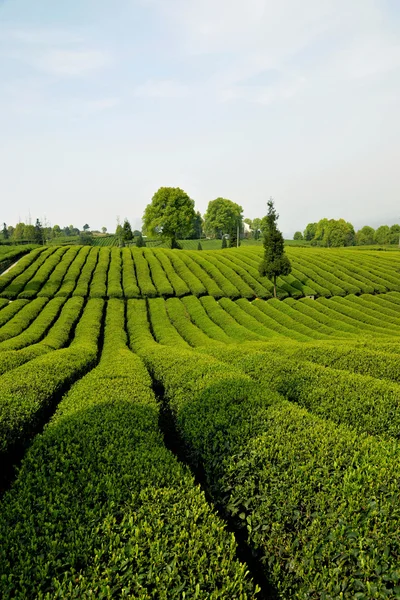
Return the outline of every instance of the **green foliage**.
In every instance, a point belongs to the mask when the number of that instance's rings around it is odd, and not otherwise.
[[[356,241],[357,245],[371,245],[374,243],[375,239],[375,231],[372,227],[366,226],[363,227],[363,228],[356,232]]]
[[[297,231],[294,233],[293,240],[304,240],[303,235],[301,231]]]
[[[203,249],[200,240],[198,243],[197,250],[202,250]]]
[[[124,305],[114,300],[109,303],[106,320],[104,351],[100,365],[73,387],[61,402],[57,411],[42,435],[36,437],[23,462],[17,483],[4,499],[0,520],[0,563],[2,575],[0,589],[2,598],[34,596],[42,598],[49,597],[132,597],[145,599],[155,595],[163,600],[187,598],[211,599],[226,598],[253,598],[256,591],[245,570],[235,557],[236,545],[232,534],[227,533],[221,520],[210,508],[190,473],[165,447],[158,425],[159,409],[151,387],[151,380],[141,360],[127,349],[124,328]],[[32,498],[36,504],[32,513]]]
[[[204,215],[206,231],[220,237],[224,234],[232,234],[238,225],[241,227],[243,208],[230,200],[219,197],[219,198],[209,202],[206,214]]]
[[[291,265],[290,261],[286,255],[284,249],[284,239],[276,224],[279,216],[276,212],[272,198],[267,202],[268,212],[264,219],[263,228],[264,240],[263,244],[264,248],[264,256],[259,268],[259,272],[261,276],[265,276],[273,280],[274,290],[274,295],[276,298],[276,281],[278,276],[283,275],[288,275],[291,271]]]
[[[178,188],[161,187],[154,195],[151,203],[147,205],[143,217],[144,229],[146,234],[157,235],[170,241],[171,248],[177,247],[175,245],[179,237],[184,237],[191,231],[193,220],[195,218],[194,203],[184,191]]]
[[[306,227],[304,233],[304,240],[309,241],[313,240],[315,236],[317,228],[317,223],[309,223]]]
[[[374,242],[378,244],[385,244],[389,243],[390,230],[389,226],[385,225],[382,225],[375,230],[374,237]]]
[[[222,238],[221,249],[223,249],[227,248],[227,244],[226,237],[224,234]]]
[[[124,242],[130,241],[133,239],[133,235],[130,223],[125,217],[124,222],[122,228],[122,238]]]
[[[107,247],[99,249],[98,255],[98,259],[93,275],[90,286],[89,294],[91,298],[105,298],[107,295],[107,279],[111,256],[111,248]]]
[[[135,244],[137,248],[141,248],[146,246],[146,243],[140,231],[137,237]]]

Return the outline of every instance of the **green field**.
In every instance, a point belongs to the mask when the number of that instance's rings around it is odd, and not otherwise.
[[[342,599],[400,598],[400,277],[400,253],[369,250],[287,247],[293,273],[278,280],[278,299],[272,298],[272,283],[257,273],[263,249],[259,246],[213,251],[74,246],[35,248],[0,278],[0,459],[4,467],[0,508],[0,598],[110,598],[215,599],[219,598]]]

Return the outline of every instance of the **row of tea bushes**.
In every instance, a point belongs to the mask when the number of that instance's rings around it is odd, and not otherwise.
[[[6,342],[2,342],[0,356],[0,375],[48,352],[52,350],[58,350],[68,345],[72,338],[74,328],[80,317],[84,304],[84,299],[80,297],[76,297],[68,300],[63,307],[60,314],[57,319],[43,339],[39,342],[25,347],[19,350],[5,350],[4,345],[10,342],[11,346],[16,338],[12,338]],[[24,339],[24,333],[22,333],[20,339]]]
[[[172,600],[186,598],[213,600],[225,598],[243,600],[254,598],[257,591],[251,581],[244,566],[235,558],[236,545],[233,535],[227,532],[221,520],[209,506],[189,471],[166,448],[158,425],[159,408],[153,393],[151,380],[140,358],[127,349],[124,328],[124,305],[116,299],[108,302],[103,353],[99,366],[71,388],[42,434],[36,437],[25,458],[14,486],[4,497],[0,512],[0,593],[2,598],[127,598]]]
[[[19,367],[6,372],[0,377],[0,456],[4,457],[15,447],[22,446],[42,422],[43,415],[50,410],[56,398],[75,381],[96,364],[98,352],[98,346],[104,301],[92,299],[88,302],[76,329],[74,338],[68,348],[53,351],[33,359]]]
[[[240,356],[246,357],[247,347],[234,348],[229,357],[230,367],[209,355],[223,350],[207,349],[194,360],[193,351],[180,347],[163,347],[154,341],[149,328],[145,303],[139,300],[128,301],[128,327],[131,345],[142,357],[159,389],[164,389],[164,400],[169,403],[179,432],[188,448],[188,455],[192,465],[202,464],[214,499],[236,520],[236,525],[246,529],[249,544],[258,555],[266,575],[278,591],[279,598],[313,598],[393,598],[400,593],[400,540],[398,534],[400,511],[398,500],[400,449],[397,442],[381,441],[323,419],[285,400],[265,384],[255,381],[240,370]],[[239,354],[237,362],[232,359]]]

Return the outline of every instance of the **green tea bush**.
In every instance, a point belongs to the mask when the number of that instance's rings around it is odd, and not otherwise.
[[[175,271],[188,287],[192,294],[198,297],[207,293],[206,287],[191,270],[184,261],[181,257],[183,254],[182,252],[178,253],[171,250],[164,250],[165,255],[168,257]]]
[[[76,246],[70,248],[65,252],[60,261],[51,274],[37,295],[52,298],[56,294],[59,289],[70,266],[76,258],[80,250],[80,246]]]
[[[110,265],[108,273],[107,288],[107,296],[110,298],[123,298],[122,279],[122,268],[121,249],[116,247],[111,247],[111,258]]]
[[[17,297],[30,299],[36,297],[40,290],[47,281],[54,270],[60,262],[67,249],[66,246],[55,250],[45,261],[36,272],[32,278],[27,282],[23,289]]]
[[[235,598],[242,600],[254,598],[257,590],[250,580],[245,567],[235,559],[236,544],[233,535],[227,532],[221,520],[209,506],[190,473],[166,448],[158,425],[159,409],[151,387],[151,380],[141,360],[127,349],[124,331],[124,305],[112,299],[108,305],[103,356],[99,366],[74,386],[61,402],[56,413],[42,434],[36,437],[24,460],[16,483],[3,499],[0,515],[0,592],[3,599],[34,597],[40,599],[62,597],[89,598],[159,598],[163,600],[189,598],[210,599]]]
[[[135,269],[133,261],[132,254],[130,248],[122,248],[121,255],[122,253],[122,283],[124,296],[127,298],[139,298],[141,294],[137,283],[137,279],[135,273]]]
[[[39,255],[45,251],[44,248],[36,248],[28,254],[24,256],[18,262],[14,267],[0,277],[0,293],[15,279],[20,275],[27,269],[38,259]]]
[[[40,342],[31,345],[20,350],[5,350],[0,353],[0,375],[52,350],[57,350],[66,346],[70,341],[73,329],[80,318],[84,303],[83,297],[75,297],[68,300],[62,309],[60,314],[56,321],[45,336]]]
[[[59,289],[54,295],[62,297],[70,297],[76,286],[79,278],[85,267],[91,248],[88,246],[84,246],[80,248],[80,249],[76,257],[71,264],[66,273],[61,285]],[[41,293],[44,291],[42,289]]]
[[[223,295],[232,298],[236,298],[241,296],[240,288],[249,297],[253,297],[254,295],[251,289],[242,281],[236,275],[231,269],[227,269],[224,265],[220,263],[218,259],[214,260],[213,258],[213,254],[202,254],[192,251],[189,256],[204,269],[216,283],[222,291]]]
[[[131,248],[132,255],[136,271],[136,275],[139,287],[142,297],[149,297],[149,298],[158,296],[157,291],[152,281],[150,272],[149,265],[144,255],[144,248]]]
[[[398,443],[382,442],[320,418],[295,405],[284,401],[265,386],[255,385],[231,362],[230,368],[204,355],[191,361],[191,353],[182,349],[162,348],[149,339],[143,313],[128,307],[128,324],[132,346],[139,351],[156,382],[163,386],[181,434],[189,448],[192,464],[203,464],[213,495],[236,521],[237,525],[246,529],[250,546],[259,554],[266,575],[277,589],[280,598],[387,598],[396,597],[400,576],[400,545],[397,528],[400,511],[398,500],[398,465],[400,454]]]
[[[232,343],[235,341],[226,334],[224,330],[217,324],[211,320],[200,301],[197,297],[192,295],[182,298],[181,300],[194,324],[207,335],[210,340],[214,340],[228,344]]]
[[[207,294],[216,298],[223,297],[224,293],[216,282],[200,264],[193,258],[201,255],[197,252],[193,251],[184,251],[186,252],[181,252],[179,256],[186,265],[190,271],[204,286]]]
[[[83,315],[77,326],[74,339],[68,348],[57,350],[40,356],[17,368],[7,372],[0,377],[0,454],[3,458],[12,448],[24,444],[41,423],[42,415],[51,405],[56,396],[94,366],[97,360],[98,345],[103,307],[103,301],[95,299],[88,302]],[[42,302],[48,299],[40,298]]]
[[[171,284],[168,279],[166,274],[160,263],[155,256],[153,250],[144,248],[143,251],[143,255],[147,262],[149,266],[150,271],[152,280],[156,288],[158,295],[163,296],[170,296],[174,295],[174,290]]]
[[[39,248],[21,259],[16,266],[12,268],[9,272],[0,277],[0,296],[11,299],[15,299],[38,270],[51,254],[55,252],[56,248],[45,249]]]
[[[184,296],[190,293],[190,289],[183,279],[178,275],[173,266],[170,259],[167,255],[165,251],[158,249],[153,249],[152,251],[154,256],[159,262],[163,269],[173,289],[175,295],[178,297]]]
[[[64,298],[55,298],[48,301],[48,303],[44,306],[39,308],[40,311],[34,321],[22,332],[4,341],[0,342],[0,351],[11,350],[17,350],[34,343],[39,342],[57,318],[66,299]],[[28,307],[33,308],[33,302]],[[18,315],[22,316],[21,311]],[[16,326],[15,321],[13,326]]]
[[[154,337],[160,344],[171,346],[181,346],[189,348],[190,347],[171,322],[167,312],[165,300],[161,298],[148,299],[148,315]]]
[[[208,346],[220,343],[212,338],[211,339],[198,327],[191,320],[190,315],[185,306],[179,298],[171,298],[166,301],[166,308],[168,315],[170,321],[175,328],[185,341],[186,341],[192,346],[199,346],[203,345]]]
[[[107,279],[111,255],[111,247],[103,247],[99,249],[98,261],[96,267],[94,271],[92,280],[90,284],[89,295],[92,298],[105,298],[107,295]]]
[[[28,300],[17,300],[13,301],[5,300],[6,304],[0,312],[0,327],[1,327],[13,318],[28,302]]]
[[[48,301],[48,298],[38,298],[30,302],[25,304],[21,307],[19,306],[15,307],[17,310],[16,314],[5,323],[0,329],[0,343],[20,334],[34,321]],[[11,308],[14,308],[15,301],[10,307],[10,314],[12,314]]]
[[[72,294],[74,296],[82,296],[86,297],[89,292],[89,286],[92,280],[96,268],[99,260],[99,253],[100,249],[96,247],[95,248],[91,248],[88,254],[87,259],[81,271],[75,288]]]

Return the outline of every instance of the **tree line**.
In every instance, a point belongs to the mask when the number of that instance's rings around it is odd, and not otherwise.
[[[72,225],[66,226],[62,228],[58,225],[50,226],[42,225],[40,219],[36,219],[35,225],[19,222],[14,226],[3,223],[1,231],[1,241],[7,243],[17,243],[26,242],[40,244],[44,244],[50,240],[54,240],[62,238],[74,238],[79,237],[81,243],[88,243],[91,236],[90,228],[87,223],[80,229]],[[103,227],[103,233],[107,229]]]
[[[352,224],[342,219],[327,219],[325,218],[315,223],[309,223],[305,228],[304,232],[298,231],[294,234],[293,239],[298,241],[303,240],[309,242],[312,246],[333,247],[362,245],[387,244],[400,244],[400,225],[396,224],[391,226],[383,225],[375,229],[369,226],[364,226],[356,232]]]

